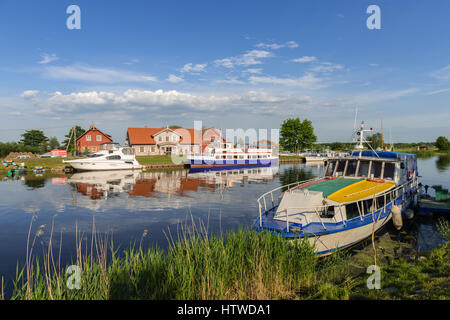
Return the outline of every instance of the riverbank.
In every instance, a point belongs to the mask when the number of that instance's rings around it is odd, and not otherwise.
[[[16,164],[20,166],[22,162],[26,168],[26,172],[32,172],[35,167],[41,167],[48,171],[56,173],[64,173],[64,167],[69,164],[62,163],[64,159],[65,160],[80,159],[82,157],[70,157],[66,158],[40,158],[18,159],[1,159],[4,160],[14,160]],[[176,169],[180,169],[184,168],[184,164],[174,164],[172,161],[171,156],[163,155],[157,155],[153,156],[140,156],[136,157],[139,163],[143,165],[143,170],[167,169],[170,170]],[[12,166],[6,167],[2,166],[0,168],[0,172],[6,172],[14,168]]]
[[[367,288],[367,267],[374,264],[374,253],[371,244],[353,254],[339,252],[325,258],[318,258],[307,241],[289,242],[277,235],[245,230],[229,233],[223,238],[196,233],[186,233],[176,241],[172,240],[167,251],[156,248],[145,250],[134,246],[120,253],[113,246],[109,255],[106,241],[97,235],[87,242],[78,237],[76,264],[82,269],[79,290],[71,290],[66,287],[67,275],[53,263],[59,259],[49,249],[42,266],[30,256],[28,264],[16,278],[14,299],[221,299],[396,299],[449,299],[450,265],[449,224],[447,220],[440,220],[440,231],[447,241],[444,245],[427,252],[415,252],[410,242],[396,242],[388,232],[376,238],[377,264],[381,271],[381,289],[371,289]],[[96,248],[96,253],[87,254],[88,247]]]
[[[280,155],[279,158],[279,162],[280,164],[287,163],[301,163],[305,162],[305,157],[303,156],[288,156]]]

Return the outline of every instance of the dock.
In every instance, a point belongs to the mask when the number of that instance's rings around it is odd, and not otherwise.
[[[419,214],[428,215],[432,215],[433,213],[442,214],[450,214],[450,201],[437,201],[436,198],[431,197],[429,198],[421,198],[418,203],[418,212]]]

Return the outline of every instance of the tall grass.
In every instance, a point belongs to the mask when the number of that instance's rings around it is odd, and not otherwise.
[[[340,254],[335,254],[323,262],[319,261],[308,241],[288,241],[280,236],[242,229],[228,233],[222,237],[209,235],[207,232],[181,227],[175,239],[171,234],[166,235],[170,244],[166,251],[156,247],[143,250],[141,241],[140,246],[133,245],[119,253],[105,234],[101,236],[94,232],[94,223],[90,242],[77,231],[75,264],[81,268],[81,289],[69,289],[67,285],[68,275],[61,267],[59,260],[53,257],[51,242],[42,259],[31,260],[31,254],[27,256],[26,266],[17,272],[12,299],[297,299],[320,298],[348,298],[351,285],[348,281],[348,266],[346,257]]]

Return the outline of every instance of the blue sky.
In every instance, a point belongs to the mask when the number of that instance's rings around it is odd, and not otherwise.
[[[294,117],[311,119],[320,142],[349,141],[357,108],[359,118],[378,130],[382,118],[386,136],[391,131],[394,142],[433,141],[440,135],[450,136],[450,43],[447,39],[450,29],[450,2],[445,0],[425,1],[219,1],[74,1],[43,1],[1,0],[0,5],[0,108],[0,141],[17,141],[25,129],[42,129],[47,136],[55,136],[60,140],[75,123],[87,128],[92,122],[119,142],[123,142],[127,127],[178,125],[193,127],[194,120],[201,120],[205,126],[214,126],[219,128],[266,129],[278,128],[284,119]],[[81,30],[69,30],[66,26],[67,6],[77,4],[81,10]],[[368,5],[377,4],[381,10],[381,30],[369,30],[366,25]]]

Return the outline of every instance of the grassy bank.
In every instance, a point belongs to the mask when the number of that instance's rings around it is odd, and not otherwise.
[[[176,242],[172,242],[168,250],[164,251],[157,248],[146,250],[131,248],[120,253],[113,249],[107,254],[106,241],[93,241],[94,246],[87,241],[87,246],[93,248],[91,254],[84,254],[86,248],[78,240],[76,263],[81,269],[81,278],[80,289],[69,290],[66,285],[68,277],[58,263],[58,258],[48,251],[42,262],[30,258],[31,254],[27,255],[28,264],[17,276],[13,299],[297,299],[320,298],[348,298],[349,288],[345,277],[347,265],[343,256],[337,255],[320,264],[308,242],[289,243],[283,238],[266,233],[241,230],[234,233],[229,233],[224,239],[216,237],[196,235],[184,236]]]
[[[74,263],[81,268],[80,288],[69,290],[66,284],[69,277],[65,272],[67,266],[60,266],[58,255],[53,255],[51,239],[42,259],[34,259],[32,253],[36,240],[43,231],[39,228],[35,237],[29,236],[27,250],[27,263],[16,277],[12,299],[237,299],[450,299],[450,243],[419,255],[410,243],[400,242],[391,239],[388,233],[376,238],[377,264],[381,270],[381,289],[368,289],[366,284],[369,276],[366,272],[368,266],[373,264],[373,250],[370,244],[351,256],[347,253],[337,253],[322,259],[317,258],[308,241],[290,242],[280,236],[246,230],[228,233],[224,238],[197,233],[183,232],[176,241],[169,240],[171,246],[166,250],[155,248],[144,250],[140,246],[121,251],[113,248],[107,238],[94,234],[90,240],[78,234]],[[450,230],[448,220],[441,220],[440,232],[449,240]]]
[[[136,156],[136,160],[142,165],[162,164],[173,164],[172,160],[170,155],[154,155],[150,156]]]
[[[24,163],[25,167],[29,169],[33,169],[37,166],[41,166],[46,169],[49,169],[63,167],[68,164],[63,163],[63,159],[64,160],[76,159],[73,157],[70,157],[66,158],[40,158],[18,159],[13,159],[17,165]],[[11,166],[7,167],[1,166],[0,169],[5,171],[9,170],[13,167]],[[13,160],[11,159],[1,159],[4,160]]]

